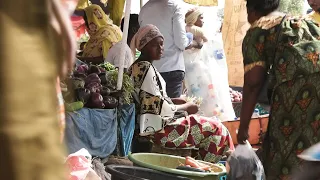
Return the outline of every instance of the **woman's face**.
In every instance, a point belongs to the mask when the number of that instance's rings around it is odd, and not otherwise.
[[[203,27],[204,22],[203,19],[203,15],[201,15],[203,14],[199,15],[197,20],[194,25],[199,27]]]
[[[142,51],[143,53],[148,55],[151,60],[160,60],[163,54],[164,46],[164,39],[161,37],[157,37],[152,40],[144,47]]]

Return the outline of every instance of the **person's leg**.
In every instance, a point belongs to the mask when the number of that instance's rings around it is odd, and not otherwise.
[[[181,96],[183,89],[183,81],[185,76],[185,72],[181,71],[171,71],[173,72],[169,72],[161,73],[161,75],[166,82],[166,89],[167,95],[171,98],[177,98]]]

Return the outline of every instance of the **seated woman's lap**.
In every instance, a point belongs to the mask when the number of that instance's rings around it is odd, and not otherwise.
[[[194,147],[199,148],[198,154],[203,160],[211,162],[218,162],[226,152],[230,150],[234,150],[234,146],[230,135],[226,127],[217,119],[209,118],[195,115],[191,115],[187,117],[175,120],[164,127],[164,130],[155,134],[154,139],[155,143],[170,148],[181,148]]]

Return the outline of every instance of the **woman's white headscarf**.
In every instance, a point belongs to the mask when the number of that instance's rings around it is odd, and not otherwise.
[[[198,19],[199,16],[203,14],[201,10],[198,8],[194,8],[192,9],[188,12],[192,12],[186,16],[186,24],[189,25],[194,25]]]

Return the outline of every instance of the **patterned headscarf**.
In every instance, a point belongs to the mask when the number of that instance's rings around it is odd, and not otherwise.
[[[199,16],[203,14],[201,10],[198,8],[194,8],[192,9],[187,13],[186,18],[186,24],[189,25],[194,25],[198,19]]]
[[[150,41],[157,37],[161,37],[164,38],[160,31],[156,26],[149,24],[140,28],[136,34],[134,36],[131,41],[130,46],[131,50],[134,56],[136,54],[136,50],[137,50],[141,51]]]
[[[100,6],[94,4],[89,6],[84,9],[87,17],[88,26],[88,33],[91,35],[99,31],[99,29],[108,25],[112,25],[113,24],[111,19],[107,16]]]
[[[83,57],[98,57],[103,55],[104,58],[106,58],[108,52],[111,47],[122,39],[122,33],[120,28],[112,23],[112,21],[105,13],[100,6],[94,4],[85,8],[85,13],[87,18],[88,28],[88,32],[90,36],[90,38],[88,42],[87,42],[83,52]],[[101,44],[103,44],[102,46],[101,48]]]

